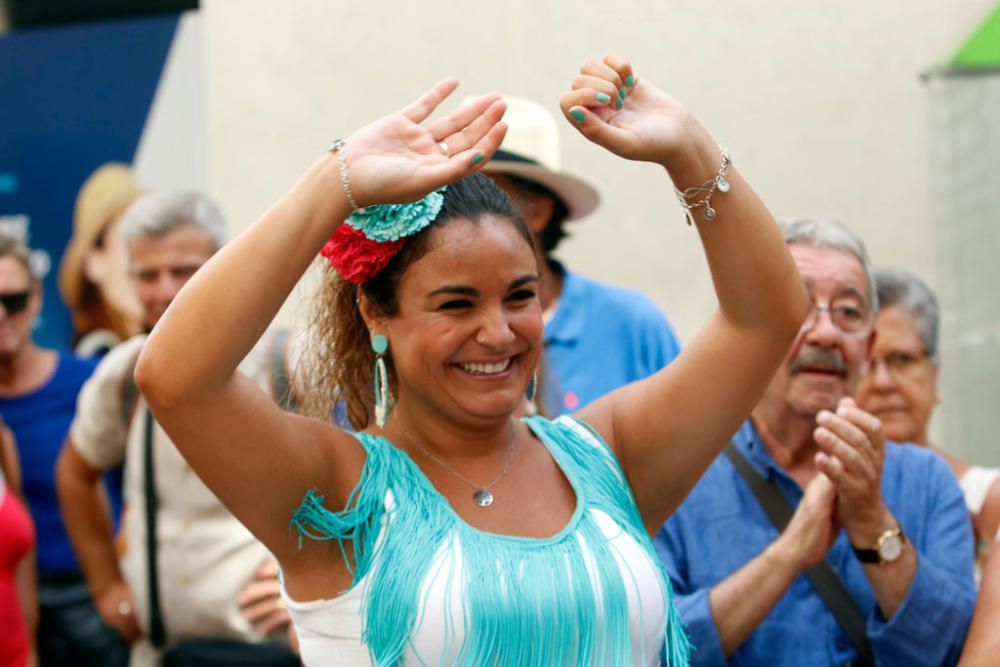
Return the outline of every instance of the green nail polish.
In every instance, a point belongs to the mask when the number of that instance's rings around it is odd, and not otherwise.
[[[626,86],[630,88],[634,86],[634,78],[632,75],[628,75],[625,80]]]
[[[618,99],[616,102],[616,109],[620,109],[619,110],[623,108],[623,103],[622,99]]]
[[[585,120],[585,115],[583,111],[579,109],[574,109],[570,111],[571,117],[580,124],[583,124]]]
[[[627,95],[627,93],[624,87],[621,87],[618,89],[620,98],[622,100],[626,99]]]
[[[476,165],[480,163],[483,159],[483,155],[478,153],[473,157],[472,161],[472,165]]]
[[[608,102],[611,98],[610,96],[604,93],[599,92],[596,96],[597,102],[603,104]]]

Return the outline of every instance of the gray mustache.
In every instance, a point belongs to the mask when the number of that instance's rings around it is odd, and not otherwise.
[[[807,368],[814,367],[821,367],[829,369],[845,378],[847,374],[847,364],[839,352],[833,349],[813,346],[802,349],[789,366],[789,372],[793,375],[798,373]]]

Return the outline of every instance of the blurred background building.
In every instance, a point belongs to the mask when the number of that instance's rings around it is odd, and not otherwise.
[[[932,432],[944,448],[983,463],[1000,464],[1000,312],[998,281],[1000,172],[993,166],[1000,153],[1000,8],[995,0],[844,2],[720,0],[530,2],[506,0],[490,3],[230,0],[146,1],[0,0],[0,85],[5,97],[0,109],[0,215],[31,228],[32,242],[46,246],[56,264],[68,234],[75,190],[94,166],[110,159],[134,162],[140,180],[153,187],[176,186],[203,188],[222,203],[236,233],[257,218],[328,145],[375,115],[397,109],[444,75],[457,74],[464,84],[458,96],[494,90],[539,100],[554,110],[581,61],[615,48],[631,57],[638,73],[663,85],[706,122],[777,216],[834,215],[861,234],[876,264],[909,269],[924,277],[941,297],[944,320],[942,405]],[[619,161],[580,140],[569,126],[562,128],[564,166],[600,187],[603,199],[597,213],[571,227],[572,236],[559,250],[571,264],[595,277],[642,288],[664,307],[681,335],[688,340],[715,306],[699,248],[658,168]],[[56,299],[49,298],[42,323],[48,344],[63,344],[68,320]],[[309,284],[287,303],[281,317],[293,321]]]

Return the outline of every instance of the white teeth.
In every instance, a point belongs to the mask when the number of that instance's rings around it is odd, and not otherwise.
[[[492,363],[462,363],[458,365],[465,371],[472,374],[485,375],[499,373],[505,371],[510,365],[512,359],[508,358],[500,362]]]

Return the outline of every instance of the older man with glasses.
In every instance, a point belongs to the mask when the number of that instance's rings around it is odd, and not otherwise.
[[[878,296],[863,244],[847,229],[831,219],[806,219],[784,223],[783,231],[813,305],[787,357],[744,426],[657,535],[655,543],[678,595],[678,607],[694,646],[692,665],[942,665],[956,662],[973,609],[972,537],[960,490],[946,462],[929,450],[886,443],[879,419],[857,407],[851,398],[871,355]]]
[[[868,370],[860,382],[857,395],[859,405],[882,420],[886,437],[893,441],[924,446],[944,457],[951,466],[962,488],[977,540],[978,563],[1000,536],[1000,469],[977,466],[955,457],[936,446],[929,437],[929,423],[934,409],[939,401],[938,382],[940,359],[938,347],[939,309],[936,297],[927,285],[913,274],[897,270],[881,270],[876,273],[879,312],[876,321],[877,336]]]

